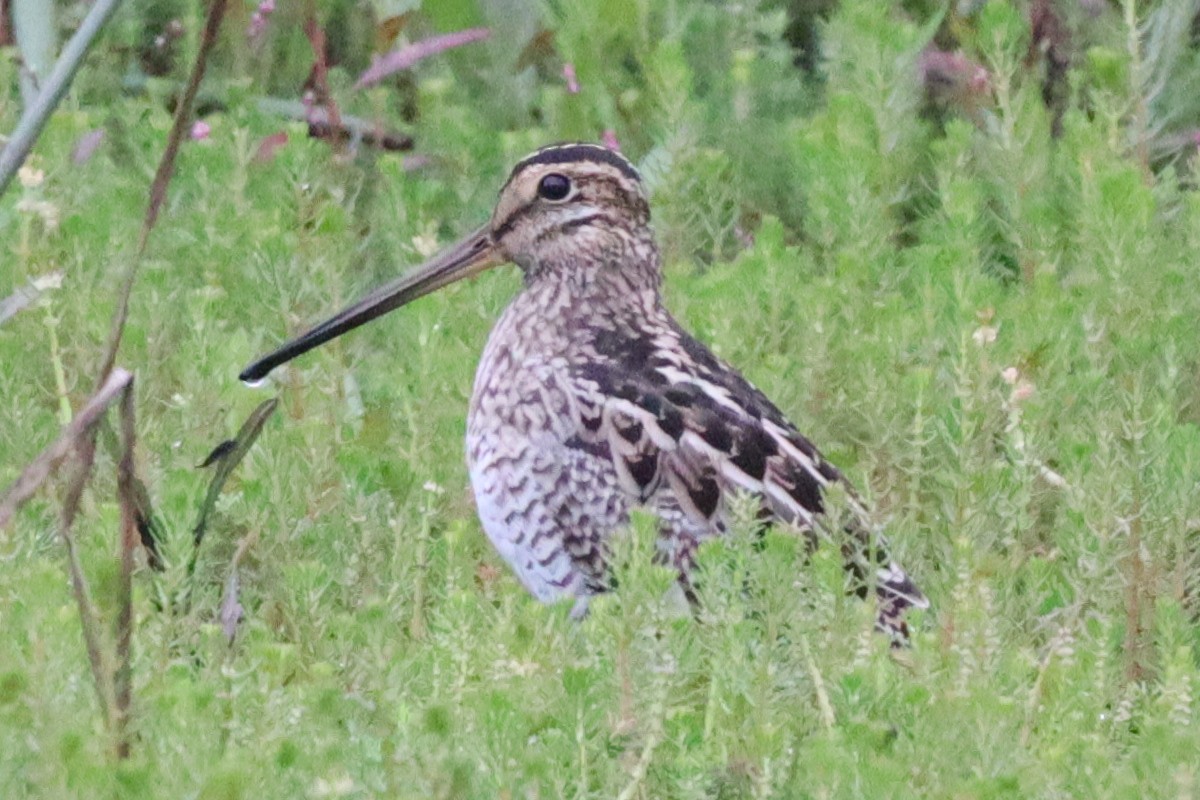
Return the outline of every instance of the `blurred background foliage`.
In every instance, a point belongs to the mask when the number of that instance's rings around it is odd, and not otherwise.
[[[705,261],[732,255],[763,215],[779,216],[793,235],[821,237],[820,220],[805,219],[813,192],[848,188],[815,186],[806,173],[827,174],[830,167],[804,155],[805,144],[844,135],[847,115],[872,114],[876,128],[860,141],[841,142],[846,160],[857,145],[887,157],[871,180],[902,237],[929,206],[932,150],[952,120],[965,119],[1027,162],[1052,158],[1067,115],[1111,119],[1129,152],[1149,171],[1171,170],[1181,184],[1190,187],[1200,129],[1200,24],[1192,0],[1140,4],[1082,0],[1034,0],[1012,4],[963,0],[954,3],[908,2],[868,7],[825,0],[748,0],[744,2],[529,2],[525,0],[318,0],[277,4],[233,2],[200,102],[200,117],[269,111],[302,119],[329,104],[400,140],[413,135],[418,163],[453,163],[469,148],[472,169],[493,175],[518,154],[546,141],[573,139],[613,141],[664,182],[655,187],[671,252]],[[116,108],[149,101],[169,110],[192,62],[204,7],[191,0],[130,0],[77,81],[72,101],[80,108]],[[8,50],[8,77],[28,82],[30,65],[44,64],[87,9],[87,3],[6,0],[13,22],[27,17],[23,47]],[[389,76],[369,89],[355,88],[355,79],[381,55],[439,34],[486,28],[487,40],[451,49]],[[1003,233],[1012,198],[988,197],[996,241],[995,269],[1017,271],[1021,255]],[[105,125],[109,157],[132,156],[123,117],[114,113]],[[327,79],[318,74],[305,25],[310,21],[323,31]],[[483,154],[454,140],[491,132],[495,145]],[[353,137],[349,147],[362,163],[379,153]],[[21,107],[11,94],[0,111],[11,122]],[[22,26],[0,29],[0,44],[14,44]],[[1032,146],[1014,149],[1013,136]]]

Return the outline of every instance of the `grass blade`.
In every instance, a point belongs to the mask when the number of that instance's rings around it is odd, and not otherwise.
[[[244,422],[235,439],[230,442],[223,442],[201,466],[216,464],[216,470],[210,482],[206,496],[201,506],[194,529],[194,539],[195,547],[189,572],[194,568],[197,554],[207,528],[209,516],[228,478],[243,459],[259,436],[263,427],[278,406],[278,398],[272,398],[260,404]]]
[[[161,521],[154,513],[149,491],[134,468],[129,477],[130,500],[133,508],[135,525],[142,543],[146,550],[149,565],[156,570],[161,570],[164,566],[157,544],[162,541],[164,530]],[[99,423],[103,443],[115,463],[120,463],[123,456],[123,442],[119,439],[106,419],[101,419]]]
[[[327,77],[328,72],[326,38],[324,30],[317,21],[315,5],[310,2],[307,7],[307,13],[304,25],[304,32],[313,51],[313,61],[311,78],[316,96],[315,107],[322,107],[327,111],[330,128],[335,131],[343,130],[339,107],[329,87]],[[330,140],[335,153],[342,151],[343,143],[341,139],[335,138]]]

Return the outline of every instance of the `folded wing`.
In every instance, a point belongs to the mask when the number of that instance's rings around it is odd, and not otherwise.
[[[608,445],[622,489],[637,503],[646,503],[665,490],[690,519],[718,533],[724,530],[725,499],[731,491],[742,490],[758,496],[768,516],[803,530],[813,542],[824,509],[824,492],[831,483],[841,483],[846,489],[853,514],[843,552],[847,569],[855,578],[855,591],[865,597],[873,568],[881,629],[901,640],[908,634],[902,617],[907,607],[928,607],[928,602],[904,571],[887,556],[887,542],[870,530],[863,507],[838,470],[815,449],[761,393],[684,332],[674,328],[675,346],[648,348],[641,359],[599,359],[571,368],[570,381],[582,432]]]

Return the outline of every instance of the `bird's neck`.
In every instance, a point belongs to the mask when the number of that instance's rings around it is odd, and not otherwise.
[[[632,273],[627,263],[618,267],[590,266],[585,270],[571,270],[526,281],[526,287],[513,302],[527,313],[539,317],[543,326],[550,328],[576,329],[587,326],[592,318],[634,319],[657,314],[661,310],[658,272]]]
[[[540,272],[526,271],[526,287],[512,302],[493,332],[493,338],[505,342],[504,346],[518,360],[534,355],[561,354],[588,347],[595,330],[637,330],[665,315],[659,292],[660,277],[656,252],[653,259],[635,264],[625,261],[618,263],[591,260],[586,264],[559,264]]]
[[[640,297],[647,293],[657,294],[661,284],[660,254],[652,239],[623,235],[590,239],[585,247],[572,247],[568,241],[555,248],[547,248],[540,258],[522,265],[527,293],[538,295],[567,295],[574,307],[590,306],[618,308],[627,303],[641,303]]]

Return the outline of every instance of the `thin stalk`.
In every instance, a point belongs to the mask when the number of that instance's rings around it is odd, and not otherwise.
[[[136,252],[121,279],[117,307],[114,312],[102,365],[97,377],[97,384],[103,383],[114,366],[129,309],[129,301],[135,279],[166,194],[167,187],[173,175],[179,149],[190,120],[195,100],[227,6],[227,0],[212,0],[196,59],[183,94],[176,109],[172,127],[154,178]]]
[[[120,564],[117,601],[118,611],[115,634],[115,668],[113,679],[115,707],[114,730],[116,755],[120,759],[128,758],[131,749],[128,727],[132,697],[132,640],[134,619],[132,603],[132,576],[135,564],[135,552],[140,540],[138,525],[138,504],[135,487],[134,456],[136,438],[134,393],[132,378],[122,392],[120,404],[121,452],[118,468],[118,497],[121,523],[120,542]]]

